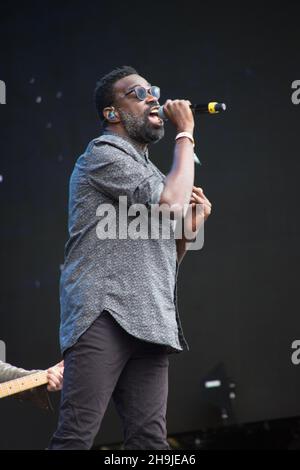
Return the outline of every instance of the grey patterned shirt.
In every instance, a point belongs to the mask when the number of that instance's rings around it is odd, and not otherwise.
[[[69,208],[69,238],[65,247],[65,260],[61,275],[60,286],[61,316],[60,337],[61,348],[63,352],[76,342],[103,310],[107,310],[128,333],[139,339],[158,344],[166,345],[169,352],[178,352],[188,347],[182,332],[177,306],[176,291],[177,267],[176,242],[173,236],[168,239],[119,239],[99,239],[96,230],[99,219],[97,209],[104,204],[112,204],[119,216],[119,196],[127,196],[128,205],[140,203],[148,207],[159,202],[165,177],[149,159],[148,154],[144,154],[136,148],[132,142],[115,134],[105,132],[103,135],[91,141],[84,154],[78,158],[70,179]]]

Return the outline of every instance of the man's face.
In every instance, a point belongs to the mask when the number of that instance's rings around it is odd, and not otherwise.
[[[130,138],[142,144],[146,144],[159,141],[164,135],[164,122],[155,114],[151,115],[151,111],[159,106],[159,101],[148,93],[146,97],[143,101],[139,100],[134,91],[130,92],[137,86],[142,86],[148,91],[151,85],[142,77],[134,74],[123,78],[117,81],[114,85],[114,97],[115,95],[114,105],[120,116],[122,126]]]

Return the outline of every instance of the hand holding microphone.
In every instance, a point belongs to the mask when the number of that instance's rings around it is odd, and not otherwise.
[[[226,103],[211,102],[204,104],[191,104],[188,100],[187,103],[189,103],[191,109],[193,113],[198,114],[217,114],[226,110]],[[167,101],[164,105],[159,107],[158,113],[159,117],[164,120],[168,120],[168,113],[166,112],[165,111],[167,102],[171,100],[167,100]],[[187,101],[185,100],[174,100],[177,101]]]
[[[175,127],[178,133],[183,132],[188,132],[193,134],[194,126],[194,117],[191,109],[191,105],[190,101],[186,100],[178,100],[180,99],[172,100],[168,99],[163,106],[159,107],[158,114],[160,118],[166,120],[170,120]]]

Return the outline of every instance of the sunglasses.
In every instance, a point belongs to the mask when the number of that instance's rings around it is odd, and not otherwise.
[[[147,95],[148,94],[149,94],[158,100],[160,97],[160,88],[156,86],[152,86],[148,89],[145,88],[141,86],[136,86],[135,88],[127,92],[124,96],[126,96],[134,92],[137,98],[142,101],[146,99]]]

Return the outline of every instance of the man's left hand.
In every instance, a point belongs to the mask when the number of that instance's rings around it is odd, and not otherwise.
[[[191,194],[190,204],[194,207],[199,204],[202,204],[204,213],[203,212],[204,217],[204,221],[208,218],[211,213],[212,207],[212,203],[208,200],[203,191],[200,187],[193,186],[192,195]]]

